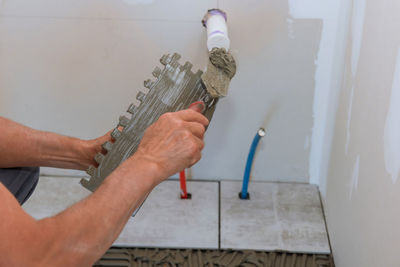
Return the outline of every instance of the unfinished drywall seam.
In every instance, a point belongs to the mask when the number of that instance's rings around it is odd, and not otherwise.
[[[347,123],[346,130],[346,135],[345,152],[347,156],[350,142],[350,131],[352,110],[354,94],[354,84],[352,88],[351,88],[349,104],[348,111]]]
[[[310,137],[308,134],[305,138],[304,146],[304,150],[307,150],[309,148],[310,144]]]
[[[361,50],[361,46],[363,37],[363,29],[365,18],[365,14],[366,4],[365,0],[354,0],[352,5],[351,30],[351,66],[351,74],[352,72],[350,99],[349,103],[347,123],[346,131],[346,135],[345,152],[347,156],[350,142],[350,132],[352,113],[353,100],[355,88],[355,77],[357,72],[359,59]]]
[[[365,17],[365,13],[366,5],[365,0],[353,0],[352,12],[351,27],[352,30],[351,35],[352,39],[351,62],[351,68],[353,79],[357,71],[361,48],[363,33],[363,29]]]
[[[389,107],[384,129],[384,134],[383,138],[384,144],[384,157],[386,170],[390,175],[394,185],[397,181],[400,170],[400,122],[399,118],[400,110],[400,48],[399,48],[396,61],[396,66],[395,68]]]
[[[294,21],[292,18],[288,18],[287,20],[288,28],[288,35],[289,39],[295,39],[294,29],[293,25]]]
[[[309,182],[312,184],[320,185],[322,180],[326,180],[326,175],[330,152],[331,143],[338,99],[344,64],[345,48],[345,43],[347,28],[345,27],[348,16],[348,2],[343,0],[339,1],[335,0],[324,1],[312,0],[305,1],[297,0],[289,0],[289,12],[292,17],[296,19],[321,19],[323,22],[323,26],[319,52],[316,60],[315,89],[313,108],[313,114],[314,124],[312,130],[311,145],[309,163],[309,173],[310,177]],[[322,195],[325,195],[325,189],[321,188]]]
[[[358,187],[359,173],[360,165],[359,167],[360,161],[360,155],[357,155],[356,161],[355,161],[354,165],[353,170],[350,187],[350,190],[349,197],[351,201],[353,194],[354,191],[357,191]]]

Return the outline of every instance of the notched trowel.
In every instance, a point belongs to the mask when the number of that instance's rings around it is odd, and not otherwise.
[[[124,116],[120,116],[118,126],[112,131],[111,135],[115,142],[106,142],[101,146],[108,152],[105,154],[99,153],[95,156],[95,160],[99,165],[98,167],[90,166],[87,172],[90,176],[89,180],[83,178],[80,183],[86,188],[94,192],[106,177],[124,161],[135,153],[146,129],[157,120],[163,113],[177,111],[188,108],[191,104],[197,101],[202,101],[206,104],[203,114],[211,121],[218,99],[211,96],[205,87],[201,79],[203,72],[199,70],[195,74],[191,70],[192,64],[188,62],[181,66],[178,61],[180,55],[176,53],[172,55],[164,55],[160,61],[164,68],[156,67],[153,72],[153,76],[156,77],[155,81],[148,80],[144,82],[144,86],[149,89],[148,93],[139,92],[135,98],[140,101],[140,105],[136,106],[132,103],[126,111],[131,114],[131,118]],[[118,130],[121,126],[122,130]]]

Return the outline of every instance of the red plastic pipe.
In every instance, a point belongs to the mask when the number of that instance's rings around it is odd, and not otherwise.
[[[186,179],[185,170],[184,170],[180,172],[180,179],[181,195],[181,199],[187,199],[188,197],[186,185]]]
[[[190,199],[192,195],[187,193],[186,182],[186,177],[185,170],[184,170],[180,172],[180,179],[181,195],[181,199]],[[192,109],[198,112],[203,113],[205,109],[205,105],[203,101],[198,101],[193,103],[187,108]]]

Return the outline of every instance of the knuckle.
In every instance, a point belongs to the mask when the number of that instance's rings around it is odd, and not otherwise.
[[[181,120],[176,120],[175,122],[175,126],[180,128],[184,126],[184,122]]]
[[[199,147],[201,151],[204,147],[204,142],[201,142],[199,146]]]
[[[166,112],[168,113],[164,113],[164,114],[160,116],[160,119],[165,120],[170,120],[173,116],[174,115],[170,112]]]
[[[192,135],[191,134],[188,130],[183,130],[181,134],[183,139],[185,140],[190,139]]]
[[[196,114],[199,113],[194,110],[192,109],[187,109],[186,112],[189,114]]]
[[[192,160],[190,164],[190,167],[197,163],[201,158],[201,153],[199,153],[199,154],[195,156]]]
[[[189,146],[189,150],[192,155],[194,155],[198,153],[199,152],[199,148],[198,144],[194,141],[192,141]]]
[[[204,125],[200,124],[200,130],[201,134],[204,134],[206,130]]]

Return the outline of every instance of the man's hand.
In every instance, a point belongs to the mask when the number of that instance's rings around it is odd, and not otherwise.
[[[85,154],[84,159],[81,160],[86,164],[82,164],[82,170],[87,170],[90,165],[96,166],[99,164],[94,160],[96,153],[101,153],[105,154],[107,152],[102,148],[102,144],[108,141],[114,142],[111,136],[112,129],[104,135],[95,139],[88,140],[84,141],[82,139],[82,149],[84,156]]]
[[[21,167],[39,166],[83,170],[87,170],[90,165],[96,165],[94,158],[97,153],[102,152],[101,145],[107,141],[111,140],[111,136],[110,132],[98,138],[90,140],[83,140],[76,138],[69,137],[54,133],[35,130],[19,124],[5,118],[0,117],[0,151],[3,151],[0,155],[0,168]]]
[[[146,131],[137,151],[132,158],[132,160],[139,159],[150,164],[155,164],[161,175],[159,182],[184,169],[191,166],[200,160],[201,156],[201,151],[204,146],[203,138],[205,132],[205,128],[209,123],[208,119],[198,112],[198,106],[193,108],[172,113],[167,113],[161,116],[158,121],[149,127]]]
[[[85,170],[91,165],[97,165],[94,159],[96,153],[103,152],[101,145],[107,141],[112,141],[110,132],[98,138],[90,140],[83,140],[48,132],[38,131],[0,117],[0,152],[0,167],[6,168],[11,167],[19,167],[38,166]],[[142,158],[157,164],[163,174],[171,175],[197,162],[200,158],[203,145],[204,126],[208,125],[208,120],[198,112],[202,107],[197,107],[174,113],[163,114],[158,121],[147,130],[136,154]]]
[[[195,163],[200,159],[203,146],[203,136],[208,120],[201,114],[193,110],[185,110],[174,113],[168,113],[160,117],[158,121],[148,128],[136,153],[110,174],[95,193],[55,216],[37,221],[25,213],[9,192],[0,183],[0,212],[6,220],[0,220],[0,235],[3,239],[0,243],[0,266],[90,266],[98,259],[117,237],[135,209],[139,207],[154,186],[171,175]],[[91,161],[95,153],[101,151],[101,144],[110,139],[109,134],[91,141],[84,141],[33,130],[4,119],[0,123],[9,127],[3,133],[3,137],[14,137],[13,144],[22,145],[14,140],[21,141],[23,146],[13,154],[13,160],[9,161],[4,157],[4,161],[10,165],[23,163],[27,165],[44,163],[53,166],[76,167],[83,168],[92,162],[81,162],[83,157]],[[24,257],[20,257],[17,253],[12,252],[24,251]],[[2,145],[5,150],[10,144],[6,142]],[[76,150],[64,150],[72,145]],[[17,226],[20,231],[9,231]],[[28,157],[21,161],[18,160],[24,155]],[[40,154],[39,159],[33,156]]]

